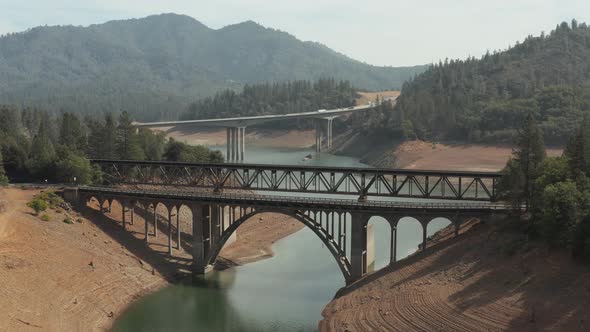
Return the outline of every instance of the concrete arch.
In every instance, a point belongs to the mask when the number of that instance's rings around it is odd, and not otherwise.
[[[313,216],[318,216],[314,212],[307,214],[302,211],[293,211],[293,213],[289,213],[279,210],[259,210],[251,209],[251,212],[244,215],[240,218],[236,220],[225,230],[214,248],[210,252],[209,257],[207,257],[207,264],[213,264],[216,260],[222,248],[231,236],[244,222],[258,214],[265,213],[277,213],[294,218],[303,224],[308,228],[313,231],[330,251],[335,259],[347,283],[351,277],[351,267],[350,262],[346,254],[342,252],[332,240],[326,236],[326,232],[320,227]]]
[[[442,216],[440,217],[436,217],[431,219],[427,221],[425,225],[427,229],[426,232],[428,237],[430,237],[440,230],[451,225],[455,225],[455,228],[457,224],[456,218],[452,218],[447,216]]]
[[[391,263],[394,258],[394,250],[393,246],[395,242],[395,227],[385,216],[375,215],[367,219],[367,271],[377,271]],[[384,248],[388,250],[379,250]]]
[[[414,253],[424,247],[427,236],[427,226],[428,220],[421,215],[418,216],[414,215],[400,215],[390,222],[395,226],[396,232],[400,232],[405,235],[402,237],[396,235],[397,238],[395,252],[396,250],[396,260],[402,259]],[[416,224],[420,227],[415,228]]]

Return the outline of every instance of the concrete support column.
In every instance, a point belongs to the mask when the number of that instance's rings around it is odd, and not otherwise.
[[[173,215],[172,211],[173,207],[168,207],[168,254],[172,254],[172,221]]]
[[[145,240],[146,244],[149,243],[149,220],[147,216],[147,207],[149,207],[149,205],[145,205],[144,203],[144,205],[146,208],[146,214],[144,215],[145,229]]]
[[[327,136],[327,146],[329,149],[332,148],[333,132],[333,119],[328,119]]]
[[[242,136],[240,133],[242,132],[239,127],[237,128],[235,128],[236,134],[236,161],[239,161],[242,148]]]
[[[181,246],[181,240],[180,221],[180,217],[179,208],[177,208],[176,220],[177,238],[177,249],[180,250]]]
[[[195,274],[204,274],[212,270],[207,265],[206,258],[208,255],[207,244],[208,246],[208,228],[205,227],[208,222],[208,207],[206,206],[196,205],[191,207],[192,213],[192,227],[193,243],[192,248],[193,264],[192,269]]]
[[[351,213],[351,274],[350,279],[346,282],[353,282],[361,278],[366,273],[367,269],[366,253],[367,249],[367,219],[364,215],[357,213]]]
[[[126,228],[126,204],[123,202],[121,202],[122,210],[122,226],[125,231]]]
[[[157,238],[158,232],[158,220],[157,207],[157,203],[155,203],[153,204],[154,222],[154,237]]]
[[[245,160],[245,156],[246,138],[246,127],[242,127],[241,130],[241,151],[240,160],[244,161]]]
[[[427,224],[423,222],[422,221],[423,236],[422,246],[422,250],[423,252],[426,248],[427,238]]]
[[[319,153],[321,152],[322,146],[322,126],[321,121],[322,120],[319,119],[315,120],[316,124],[315,128],[316,140],[316,152]]]
[[[390,254],[390,263],[395,263],[397,260],[397,226],[393,224],[391,224],[391,233]]]
[[[239,145],[240,147],[239,138],[239,128],[234,128],[234,133],[235,137],[234,142],[234,161],[238,161],[239,159]]]
[[[210,207],[210,229],[211,233],[210,244],[210,248],[216,248],[219,242],[221,235],[221,220],[220,206],[213,203]]]
[[[227,127],[229,128],[226,128],[226,133],[227,137],[226,142],[226,161],[230,161],[231,160],[230,158],[231,140],[231,128]]]
[[[230,139],[229,144],[230,148],[229,155],[229,161],[234,161],[236,157],[236,132],[235,128],[230,128]]]

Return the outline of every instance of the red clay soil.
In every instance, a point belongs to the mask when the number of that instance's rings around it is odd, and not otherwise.
[[[474,144],[466,144],[454,145],[428,142],[422,141],[409,141],[401,144],[388,153],[393,154],[394,163],[390,166],[397,168],[420,169],[435,169],[458,170],[483,171],[497,171],[502,169],[511,155],[512,151],[512,147],[508,146],[497,146]],[[563,149],[548,149],[547,152],[549,156],[561,155]]]
[[[167,221],[159,222],[158,238],[151,236],[149,247],[144,242],[144,225],[141,209],[136,209],[134,225],[129,225],[125,232],[121,226],[121,207],[114,202],[111,213],[102,216],[98,211],[98,205],[95,201],[84,213],[47,211],[52,221],[42,221],[25,205],[39,190],[0,189],[0,286],[0,331],[83,331],[108,330],[116,318],[129,304],[143,295],[165,286],[183,276],[190,269],[190,245],[191,219],[186,217],[186,211],[180,209],[181,249],[174,249],[172,258],[167,255]],[[222,261],[229,262],[233,265],[265,258],[272,255],[271,245],[275,241],[300,229],[299,223],[287,221],[285,217],[269,214],[261,214],[263,220],[256,218],[244,223],[239,229],[237,242],[224,248],[221,253]],[[253,238],[254,230],[262,227],[266,230],[264,237]],[[79,217],[81,222],[69,224],[62,222],[67,215],[76,221]],[[165,215],[167,211],[159,211],[159,215]],[[153,235],[153,225],[149,231]]]
[[[451,229],[446,229],[430,243],[427,250],[386,268],[343,290],[323,311],[324,319],[319,323],[320,331],[556,331],[590,331],[590,269],[573,262],[567,253],[553,252],[537,244],[525,245],[509,256],[510,252],[520,240],[515,234],[508,232],[499,232],[490,226],[473,223],[471,230],[465,231],[457,238],[451,238]]]

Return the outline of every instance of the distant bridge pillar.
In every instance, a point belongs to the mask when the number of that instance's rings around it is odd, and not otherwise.
[[[322,149],[322,145],[323,135],[321,119],[317,119],[315,122],[315,134],[316,152],[319,153],[320,153]]]
[[[227,127],[226,130],[227,141],[226,152],[226,161],[243,161],[245,158],[245,139],[246,127]]]
[[[333,130],[332,131],[333,125],[333,119],[328,119],[327,132],[327,145],[328,149],[332,148]]]
[[[245,160],[245,151],[246,141],[245,143],[246,135],[246,127],[241,127],[241,137],[240,141],[241,143],[240,160],[243,161]]]
[[[324,142],[324,128],[323,122],[326,121],[326,128],[325,147],[329,149],[332,147],[333,135],[333,118],[320,118],[315,120],[315,134],[316,152],[321,153]]]
[[[231,145],[232,147],[231,140],[231,134],[232,128],[228,128],[230,127],[226,128],[226,132],[227,136],[226,141],[226,160],[229,161],[231,160]]]

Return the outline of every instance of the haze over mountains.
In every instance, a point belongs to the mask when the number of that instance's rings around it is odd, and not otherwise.
[[[211,29],[191,17],[173,14],[163,14],[145,18],[111,22],[85,27],[62,26],[34,28],[22,33],[10,34],[0,38],[0,103],[35,106],[51,111],[61,110],[96,114],[105,112],[127,110],[141,120],[175,119],[191,102],[225,88],[240,88],[247,83],[304,79],[313,80],[325,77],[348,80],[355,86],[362,89],[383,89],[400,88],[405,80],[426,69],[426,66],[396,68],[371,66],[349,58],[318,43],[301,41],[287,33],[263,27],[251,21],[228,26],[218,30]]]

